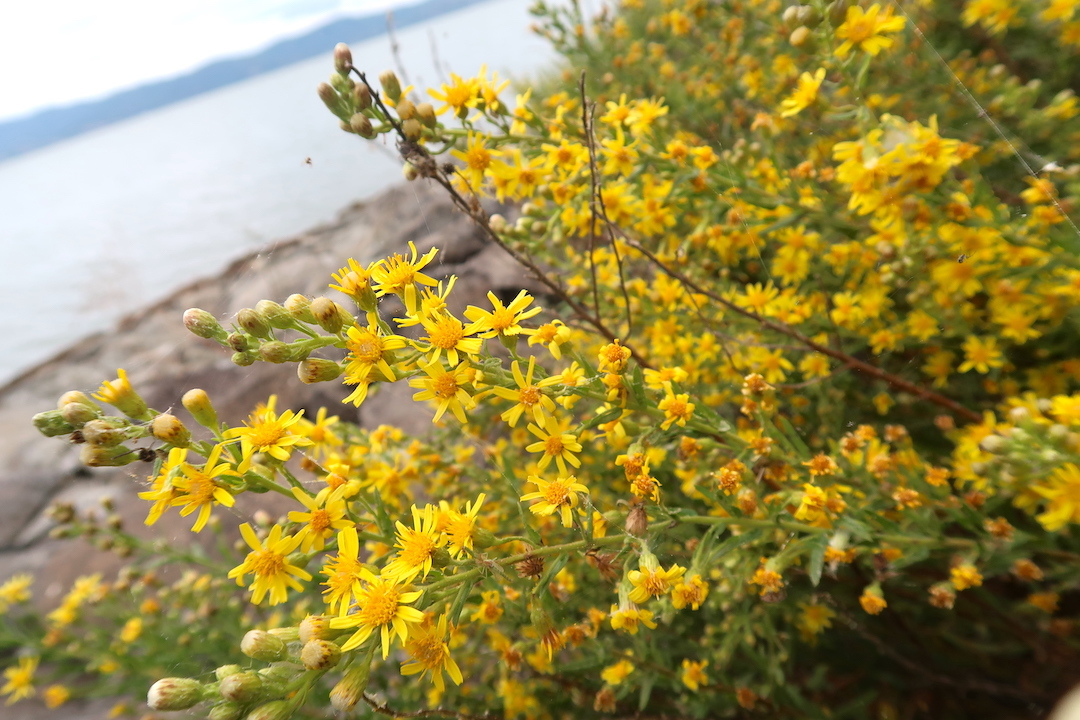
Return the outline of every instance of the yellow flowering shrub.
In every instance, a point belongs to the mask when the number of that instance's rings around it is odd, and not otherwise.
[[[202,309],[185,313],[186,327],[232,351],[235,364],[296,363],[301,381],[340,383],[345,404],[359,406],[388,383],[404,383],[433,416],[432,433],[411,439],[395,428],[360,429],[323,410],[313,420],[268,400],[240,427],[225,427],[202,390],[182,400],[196,427],[146,406],[122,370],[92,397],[74,391],[34,420],[47,435],[79,437],[88,466],[149,461],[147,525],[174,511],[219,534],[239,493],[276,492],[297,504],[286,516],[239,523],[240,550],[223,548],[224,559],[137,543],[120,529],[94,527],[136,560],[117,583],[94,577],[18,642],[28,659],[6,672],[11,699],[29,696],[36,665],[87,656],[105,688],[126,689],[150,676],[149,706],[160,711],[203,706],[214,720],[284,718],[330,705],[339,713],[463,717],[673,716],[1004,717],[1046,709],[1080,677],[1075,669],[1080,500],[1080,349],[1076,336],[1080,233],[1069,216],[1080,194],[1080,136],[1070,63],[1080,46],[1076,1],[781,4],[778,0],[626,0],[587,19],[578,6],[536,7],[540,30],[566,58],[565,73],[509,99],[506,82],[483,72],[419,93],[388,72],[371,81],[339,45],[332,79],[318,93],[347,133],[396,142],[409,180],[437,183],[482,232],[532,272],[543,290],[452,312],[455,277],[439,277],[437,248],[394,255],[365,266],[350,258],[327,284],[340,298],[295,296],[240,311],[228,331]],[[199,568],[164,587],[152,572],[165,558]],[[26,601],[23,579],[0,586],[2,609]],[[513,213],[490,214],[490,199],[517,205]],[[88,520],[65,516],[70,533],[86,531]],[[175,631],[188,642],[151,644]]]

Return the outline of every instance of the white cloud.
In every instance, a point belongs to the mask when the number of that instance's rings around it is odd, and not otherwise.
[[[219,58],[241,55],[263,48],[279,39],[303,33],[335,17],[379,12],[391,7],[411,4],[417,0],[186,0],[174,3],[140,0],[53,0],[47,3],[8,3],[0,12],[0,83],[0,120],[45,108],[100,97],[147,82],[184,73]]]

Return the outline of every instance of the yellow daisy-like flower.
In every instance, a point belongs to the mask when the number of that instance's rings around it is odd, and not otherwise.
[[[174,487],[173,481],[181,472],[181,468],[186,462],[187,448],[170,448],[168,456],[163,463],[157,476],[150,479],[150,490],[138,493],[138,497],[153,503],[144,522],[148,526],[155,524],[166,508],[171,507],[174,499],[178,496],[180,491]]]
[[[966,338],[963,347],[965,354],[965,360],[957,370],[962,373],[975,369],[978,373],[985,374],[992,368],[997,368],[1004,365],[1004,359],[998,346],[996,337],[979,338],[973,335]]]
[[[519,363],[515,360],[510,367],[517,386],[516,390],[496,386],[491,389],[492,393],[499,397],[516,402],[514,406],[503,412],[499,417],[511,427],[515,427],[522,414],[527,414],[540,426],[546,425],[547,420],[555,411],[555,402],[544,393],[540,385],[532,383],[535,366],[535,356],[530,356],[526,374],[522,374]]]
[[[897,32],[904,28],[905,18],[893,16],[891,7],[882,12],[881,5],[875,4],[865,11],[856,4],[848,8],[845,20],[836,30],[836,37],[844,41],[835,51],[835,56],[844,57],[856,46],[862,51],[874,56],[893,45],[894,41],[891,37],[885,37],[883,33]]]
[[[254,453],[264,453],[280,461],[285,461],[290,458],[293,448],[313,445],[312,441],[293,431],[293,426],[299,422],[303,414],[302,410],[297,413],[289,410],[278,416],[275,409],[277,395],[271,395],[265,408],[252,413],[244,427],[226,430],[222,437],[229,439],[240,439],[243,461],[237,470],[242,473],[247,471]]]
[[[92,393],[92,397],[102,402],[112,405],[129,417],[142,420],[149,419],[148,408],[145,402],[134,390],[124,369],[117,369],[117,380],[103,382],[97,393]]]
[[[814,103],[826,73],[825,68],[820,68],[812,75],[805,71],[798,80],[798,84],[794,92],[787,98],[782,101],[780,107],[782,117],[792,117]]]
[[[666,388],[665,398],[661,400],[658,406],[665,414],[665,419],[661,424],[661,428],[666,430],[676,423],[683,428],[691,417],[696,406],[689,402],[689,393],[675,394],[669,384]]]
[[[428,504],[422,512],[414,504],[411,509],[413,520],[413,529],[400,522],[396,522],[397,532],[397,541],[394,546],[400,549],[395,558],[382,569],[382,576],[403,584],[410,582],[420,573],[425,579],[432,566],[432,560],[436,552],[448,542],[445,534],[437,530],[435,508]]]
[[[675,609],[681,609],[689,605],[691,609],[697,611],[708,595],[709,585],[696,573],[684,582],[679,582],[671,591],[672,605]]]
[[[551,416],[543,428],[531,423],[526,428],[540,440],[525,447],[527,452],[540,452],[544,454],[537,463],[540,470],[545,470],[554,459],[561,473],[567,473],[567,463],[575,468],[580,467],[581,461],[574,455],[583,449],[576,435],[561,432],[557,421]]]
[[[403,644],[410,636],[410,627],[423,621],[424,613],[415,608],[406,606],[419,598],[423,592],[413,591],[387,578],[375,575],[365,568],[360,568],[361,582],[355,593],[357,610],[351,614],[333,618],[329,624],[334,629],[359,628],[341,647],[342,651],[348,651],[360,646],[376,631],[380,632],[383,658],[388,657],[391,640],[396,636]]]
[[[451,85],[441,84],[440,90],[429,89],[428,94],[434,99],[444,103],[435,113],[442,114],[451,109],[459,118],[464,118],[469,108],[474,107],[479,93],[480,85],[476,78],[464,79],[451,72]]]
[[[479,333],[481,338],[492,338],[500,335],[513,336],[524,333],[525,329],[520,326],[521,321],[537,315],[543,310],[539,307],[528,308],[534,298],[522,289],[507,306],[492,292],[488,291],[487,296],[493,307],[491,312],[475,306],[468,306],[464,312],[465,316],[473,323],[471,327],[472,331]]]
[[[473,548],[473,542],[477,524],[477,515],[486,497],[486,493],[480,493],[474,503],[466,503],[463,513],[451,510],[444,513],[443,530],[447,539],[449,552],[455,558],[459,557],[465,550]]]
[[[458,365],[460,358],[459,353],[470,356],[478,356],[483,346],[483,341],[478,337],[471,337],[477,328],[474,324],[467,326],[447,311],[440,311],[421,317],[421,324],[427,333],[415,347],[425,353],[430,353],[428,361],[435,364],[445,352],[448,362],[452,365]]]
[[[179,466],[180,474],[171,480],[175,494],[170,504],[177,507],[181,506],[180,515],[185,517],[198,510],[198,515],[192,531],[198,533],[204,528],[211,515],[212,506],[216,503],[231,508],[235,502],[234,495],[216,482],[215,478],[227,474],[235,476],[237,472],[229,461],[218,462],[224,445],[218,443],[211,451],[204,465],[200,468],[184,462]]]
[[[528,477],[528,482],[535,484],[537,488],[537,492],[527,493],[521,496],[521,501],[540,500],[529,507],[531,513],[542,516],[547,516],[559,511],[564,528],[572,525],[573,509],[579,502],[579,493],[588,494],[589,490],[586,486],[578,482],[575,476],[559,477],[552,481],[546,481],[536,475]]]
[[[277,605],[286,601],[288,588],[299,591],[304,588],[297,579],[311,580],[312,576],[303,569],[288,563],[287,558],[300,544],[302,540],[299,536],[283,536],[282,526],[274,525],[265,543],[261,542],[248,522],[239,526],[242,536],[252,550],[241,564],[229,571],[228,578],[235,578],[239,586],[244,586],[245,575],[253,574],[254,578],[251,584],[252,595],[251,602],[257,606],[269,594],[269,605]]]
[[[614,630],[622,630],[635,636],[639,629],[639,625],[644,625],[651,629],[656,629],[656,624],[653,618],[654,614],[648,610],[639,609],[636,605],[630,603],[624,606],[612,605],[610,612],[609,619],[611,626]]]
[[[293,511],[288,512],[288,521],[306,524],[297,532],[297,537],[301,538],[301,551],[307,553],[313,551],[320,551],[324,549],[326,540],[337,530],[353,527],[354,523],[347,517],[347,509],[344,497],[346,486],[342,485],[335,489],[328,487],[322,489],[314,497],[301,488],[293,487],[292,492],[295,498],[307,508],[307,512]]]
[[[685,658],[682,662],[682,670],[681,679],[684,685],[689,689],[695,692],[699,690],[701,686],[708,684],[708,679],[705,670],[709,663],[707,660],[701,661],[692,661]]]
[[[59,707],[65,703],[71,696],[70,690],[65,686],[58,684],[54,684],[44,689],[42,694],[44,703],[48,708],[53,709]]]
[[[31,697],[36,693],[32,682],[39,662],[39,657],[24,657],[19,659],[18,665],[6,669],[3,674],[7,681],[0,690],[0,694],[9,695],[5,703],[9,705],[22,699]]]
[[[438,422],[448,408],[461,423],[467,423],[465,410],[474,408],[477,402],[464,388],[474,380],[475,372],[466,359],[454,369],[448,370],[438,361],[422,367],[427,377],[419,377],[408,380],[411,387],[422,388],[422,391],[414,394],[413,399],[418,401],[429,400],[435,402],[437,407],[433,422]]]
[[[436,689],[441,693],[445,687],[443,676],[444,671],[458,686],[462,683],[463,677],[459,667],[450,655],[449,646],[446,640],[448,635],[447,616],[443,614],[436,625],[429,616],[413,633],[405,643],[405,650],[411,657],[410,661],[402,664],[401,673],[406,676],[418,674],[422,677],[430,672]]]
[[[0,587],[0,613],[6,612],[10,606],[22,603],[31,599],[31,593],[30,589],[33,582],[33,576],[26,573],[21,573],[13,576],[6,580]]]
[[[332,450],[330,449],[343,445],[343,440],[333,431],[332,427],[339,422],[340,418],[336,416],[327,417],[328,411],[326,407],[320,407],[313,422],[304,417],[297,423],[296,431],[313,442],[309,454],[312,458],[317,460]]]
[[[330,284],[329,288],[339,291],[347,295],[359,305],[367,305],[371,295],[371,279],[370,268],[362,268],[355,259],[349,258],[346,266],[331,274],[337,284]]]
[[[674,583],[681,579],[686,569],[676,564],[667,570],[655,564],[655,559],[651,564],[642,558],[639,562],[639,570],[629,571],[627,576],[634,588],[628,596],[631,601],[638,604],[644,603],[650,598],[665,595]]]
[[[559,320],[555,320],[545,324],[534,330],[529,331],[528,343],[530,346],[539,344],[547,348],[556,360],[560,360],[562,355],[560,346],[568,342],[571,334],[571,329]]]
[[[362,564],[359,560],[359,539],[356,527],[347,527],[337,534],[338,552],[336,556],[327,557],[321,573],[328,578],[322,583],[327,588],[323,591],[324,599],[332,613],[345,615],[352,603],[355,589],[360,587]]]
[[[605,668],[601,672],[601,678],[606,684],[614,686],[620,684],[635,670],[635,666],[629,661],[625,659]]]
[[[434,247],[418,259],[415,245],[412,241],[408,243],[412,256],[408,258],[400,254],[396,254],[377,263],[369,269],[377,298],[391,293],[404,297],[407,308],[410,300],[415,303],[416,284],[434,287],[438,281],[421,272],[434,258],[438,250]]]
[[[357,324],[347,330],[346,345],[348,352],[345,359],[346,384],[357,384],[349,379],[368,377],[373,369],[377,369],[387,381],[394,382],[397,378],[389,361],[393,360],[393,351],[407,346],[407,340],[401,336],[383,333],[377,326],[362,327]]]

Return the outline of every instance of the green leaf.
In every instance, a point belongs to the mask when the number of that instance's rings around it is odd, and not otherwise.
[[[811,550],[808,571],[811,582],[816,587],[819,583],[822,575],[826,550],[828,546],[828,537],[823,534],[813,538],[811,542],[812,549]]]
[[[639,699],[639,711],[643,711],[647,706],[656,680],[654,676],[648,676],[643,681],[640,688]]]

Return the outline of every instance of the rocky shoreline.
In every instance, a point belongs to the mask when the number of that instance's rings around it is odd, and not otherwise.
[[[421,252],[431,247],[441,248],[432,275],[458,275],[454,305],[481,304],[488,289],[503,294],[534,285],[520,267],[498,246],[486,242],[468,218],[453,209],[438,187],[419,182],[396,187],[373,199],[347,207],[331,222],[238,259],[217,275],[195,281],[163,300],[125,318],[112,331],[91,335],[0,388],[0,532],[0,581],[25,571],[35,575],[34,602],[40,610],[53,607],[78,575],[102,571],[107,579],[119,568],[119,560],[81,540],[59,540],[48,537],[53,524],[46,511],[55,502],[71,503],[80,513],[98,507],[108,497],[130,532],[150,538],[143,524],[147,505],[137,497],[147,470],[138,464],[121,468],[87,469],[79,465],[77,447],[39,435],[30,423],[33,414],[53,408],[59,396],[70,389],[91,392],[123,366],[137,389],[155,409],[179,408],[181,395],[193,386],[207,390],[226,423],[240,424],[252,407],[272,393],[279,395],[278,408],[302,408],[312,414],[322,405],[336,415],[368,425],[391,423],[415,432],[431,425],[428,411],[412,402],[410,387],[389,386],[369,399],[360,411],[340,403],[346,392],[336,383],[307,386],[296,379],[295,364],[236,367],[221,346],[190,334],[181,322],[184,310],[197,306],[217,316],[227,328],[235,312],[264,298],[281,302],[292,293],[335,296],[327,287],[333,273],[352,257],[362,264],[406,249],[411,240]],[[97,718],[105,712],[95,704],[47,711],[38,700],[0,711],[0,717]],[[153,529],[154,538],[188,539],[190,521],[169,513]],[[267,504],[265,496],[240,497],[236,510],[241,516]]]

